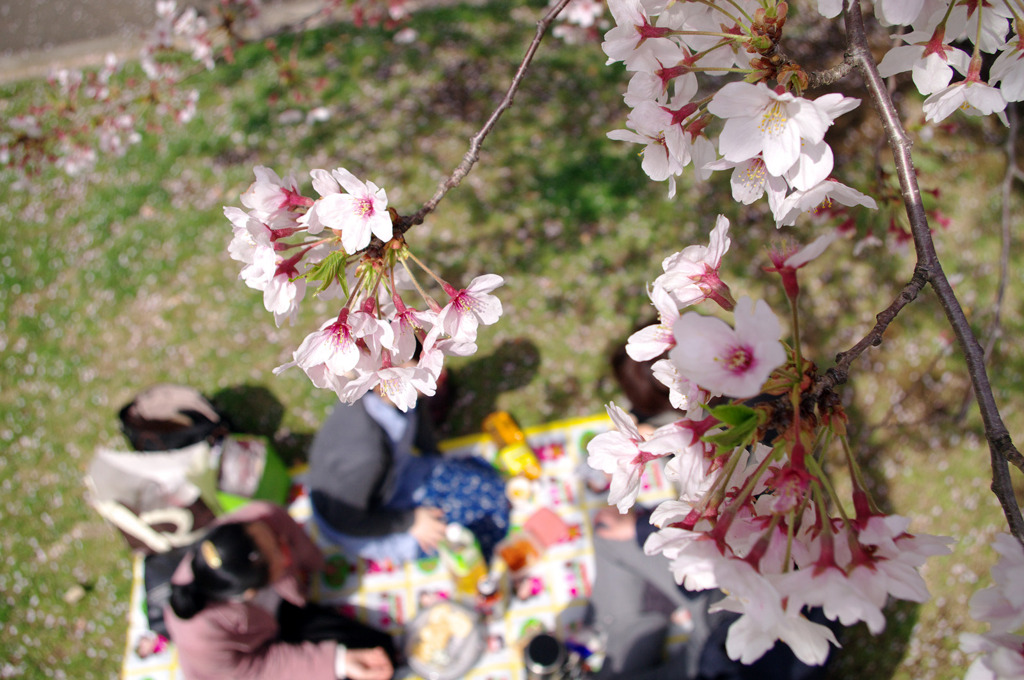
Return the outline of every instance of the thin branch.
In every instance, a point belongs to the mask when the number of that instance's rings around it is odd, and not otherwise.
[[[1001,316],[1009,272],[1009,253],[1011,246],[1011,211],[1012,191],[1014,180],[1022,175],[1016,163],[1016,142],[1019,123],[1019,117],[1016,107],[1010,105],[1007,109],[1008,123],[1007,137],[1003,147],[1007,165],[1002,183],[1000,275],[996,298],[993,304],[993,316],[986,334],[986,344],[984,350],[985,361],[990,360],[998,340],[1002,336]],[[973,398],[973,386],[969,386],[954,422],[963,422]]]
[[[450,176],[440,184],[434,196],[421,207],[415,214],[398,220],[395,225],[395,230],[399,233],[403,233],[413,226],[421,224],[426,216],[435,209],[437,205],[451,189],[455,188],[470,171],[477,160],[484,140],[492,130],[500,117],[511,105],[529,66],[549,26],[570,0],[559,0],[537,24],[536,33],[522,60],[503,99],[482,127],[470,140],[470,146],[463,159]]]
[[[916,298],[928,281],[926,272],[920,267],[916,267],[913,276],[890,305],[876,316],[876,323],[869,333],[850,349],[836,355],[836,364],[817,380],[811,393],[814,400],[819,399],[825,392],[845,383],[848,378],[850,367],[854,361],[870,347],[880,345],[885,331],[901,310]]]
[[[853,68],[853,64],[848,59],[838,64],[827,69],[809,74],[808,79],[808,90],[831,85],[839,81],[851,72]]]
[[[891,147],[917,254],[915,273],[923,272],[936,294],[963,352],[983,421],[986,439],[989,444],[993,478],[991,487],[1001,505],[1011,531],[1018,540],[1024,543],[1024,521],[1012,487],[1007,461],[1024,462],[1024,458],[1015,447],[998,410],[984,364],[984,353],[974,334],[941,266],[933,242],[910,153],[911,141],[905,131],[868,47],[859,0],[853,0],[844,14],[849,48],[847,56],[860,71],[877,109]]]

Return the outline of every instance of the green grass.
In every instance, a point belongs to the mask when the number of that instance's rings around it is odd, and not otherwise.
[[[128,549],[83,500],[82,477],[97,444],[123,445],[115,414],[138,390],[161,380],[192,385],[247,419],[246,427],[275,435],[290,456],[297,458],[334,400],[294,370],[276,378],[270,373],[332,309],[314,299],[294,325],[276,329],[258,294],[237,281],[238,267],[225,253],[231,230],[221,206],[237,205],[257,163],[308,180],[308,169],[342,166],[387,188],[391,204],[406,215],[415,211],[461,158],[472,135],[499,99],[534,30],[535,11],[496,4],[422,11],[409,22],[420,36],[412,45],[397,45],[384,30],[335,27],[281,40],[280,54],[297,54],[306,101],[294,102],[263,47],[241,49],[236,62],[193,78],[202,95],[196,121],[148,135],[121,159],[104,159],[87,177],[71,178],[46,170],[20,190],[10,173],[0,173],[0,362],[0,561],[0,677],[115,677],[123,651],[130,564]],[[416,254],[454,281],[493,271],[504,275],[502,322],[481,332],[479,354],[451,364],[459,401],[444,435],[475,432],[486,412],[508,408],[524,425],[597,412],[617,393],[607,367],[610,348],[653,311],[643,294],[665,256],[691,243],[704,243],[719,211],[731,215],[733,244],[723,271],[735,294],[763,297],[781,314],[785,297],[764,273],[766,240],[779,236],[760,205],[741,210],[729,203],[724,177],[702,187],[685,181],[673,202],[643,176],[634,147],[606,140],[605,133],[624,124],[624,73],[607,66],[597,45],[568,47],[547,41],[512,108],[489,139],[477,168],[408,239]],[[962,359],[948,344],[938,303],[926,292],[855,366],[855,378],[844,390],[855,442],[886,508],[915,518],[912,530],[957,536],[956,552],[925,567],[934,600],[920,607],[897,604],[883,637],[856,628],[846,636],[835,677],[960,678],[967,663],[956,650],[955,633],[979,628],[966,618],[966,602],[994,559],[986,543],[1004,524],[988,485],[988,455],[975,410],[954,422],[967,385]],[[992,144],[1000,129],[960,121],[958,132],[915,148],[925,185],[943,187],[937,205],[954,220],[950,230],[936,229],[936,243],[977,330],[986,330],[998,280],[997,186],[1005,166]],[[912,272],[912,253],[876,248],[852,258],[852,242],[839,242],[804,272],[804,350],[823,366],[862,336]],[[1015,247],[1001,341],[991,362],[993,383],[1012,434],[1021,436],[1021,250]],[[874,170],[863,137],[850,136],[836,153],[854,167],[843,177],[855,185]],[[312,108],[315,97],[333,112],[328,123],[280,124],[283,111]],[[2,87],[5,114],[28,105],[36,83]],[[781,234],[807,243],[821,228],[803,223]],[[87,594],[73,605],[62,598],[76,584]],[[884,231],[883,217],[864,212],[862,221]]]

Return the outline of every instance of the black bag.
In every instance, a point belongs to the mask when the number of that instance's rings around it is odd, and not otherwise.
[[[227,427],[223,424],[221,414],[195,389],[179,385],[161,384],[149,388],[139,394],[119,411],[122,432],[136,451],[165,451],[179,449],[207,440],[212,441],[227,433]]]
[[[148,554],[144,559],[143,573],[146,601],[146,613],[148,625],[151,630],[165,637],[169,637],[164,618],[164,608],[170,600],[171,578],[176,569],[190,549],[190,546],[184,546],[162,553]]]

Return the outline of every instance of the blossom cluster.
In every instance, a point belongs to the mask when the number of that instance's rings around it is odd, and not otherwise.
[[[233,226],[233,237],[229,245],[230,256],[244,265],[239,276],[250,288],[262,291],[265,308],[273,313],[277,324],[293,320],[311,282],[320,282],[317,292],[322,299],[344,298],[340,311],[305,338],[293,354],[293,360],[275,369],[275,374],[294,365],[302,369],[316,386],[333,390],[342,401],[352,403],[374,387],[404,411],[414,405],[418,394],[434,394],[445,356],[474,354],[478,327],[495,323],[502,314],[501,303],[491,292],[504,283],[502,277],[490,273],[475,278],[461,290],[442,279],[412,254],[401,232],[394,227],[398,214],[389,206],[386,191],[372,182],[360,180],[344,168],[310,171],[316,198],[304,195],[293,177],[282,178],[269,168],[255,167],[256,180],[240,198],[247,210],[227,206],[224,211]],[[433,279],[449,299],[443,306],[425,291],[409,262]],[[423,302],[419,308],[412,302],[411,287]]]
[[[837,204],[877,208],[874,199],[840,182],[833,176],[834,154],[823,137],[836,118],[856,107],[860,101],[831,92],[813,99],[803,97],[809,76],[799,65],[777,57],[787,15],[787,3],[741,0],[713,3],[666,3],[649,0],[609,0],[609,7],[616,25],[606,33],[602,46],[610,63],[622,62],[631,75],[624,99],[630,109],[625,128],[608,133],[610,138],[644,145],[642,168],[654,181],[668,181],[670,197],[674,195],[676,180],[691,163],[697,179],[706,179],[714,171],[731,170],[732,196],[739,203],[750,204],[766,195],[777,226],[793,225],[802,213],[814,213]],[[910,71],[916,86],[925,97],[924,111],[927,121],[940,122],[958,109],[970,114],[1002,114],[1007,102],[1020,101],[1024,94],[1024,44],[1020,36],[1022,8],[1006,0],[982,3],[963,0],[893,0],[873,3],[880,22],[912,29],[893,37],[901,42],[879,62],[879,72],[886,77]],[[844,0],[818,0],[819,12],[832,19],[844,9]],[[983,54],[997,54],[986,83],[982,76]],[[952,44],[963,39],[973,43],[972,55]],[[721,82],[728,73],[741,73],[742,81]]]
[[[1024,9],[1019,2],[1004,0],[981,2],[962,0],[881,0],[874,3],[876,16],[883,25],[911,28],[893,35],[901,43],[890,50],[878,64],[879,72],[884,78],[909,71],[917,90],[926,97],[923,107],[926,120],[938,123],[959,110],[971,115],[987,115],[995,113],[1006,123],[1004,111],[1008,103],[1024,100],[1024,44],[1022,36]],[[825,17],[835,17],[843,8],[845,0],[819,0],[819,10]],[[982,72],[983,57],[996,54],[985,79]],[[959,47],[966,42],[972,46],[971,54]],[[954,72],[961,77],[953,83]]]
[[[554,36],[570,44],[580,43],[594,40],[600,37],[598,31],[606,29],[607,25],[604,2],[600,0],[572,0],[559,14],[555,25],[551,31]],[[557,6],[558,0],[549,0],[549,7]]]
[[[646,467],[657,460],[678,485],[679,499],[663,502],[650,518],[659,529],[645,544],[646,553],[665,555],[678,582],[690,590],[721,589],[728,595],[717,607],[742,614],[730,628],[726,646],[730,657],[750,664],[781,639],[806,664],[823,664],[832,645],[838,645],[833,628],[810,621],[806,613],[819,607],[827,618],[846,626],[863,620],[874,634],[885,628],[882,610],[889,597],[924,603],[929,593],[918,570],[928,556],[947,553],[949,539],[908,533],[908,519],[879,512],[864,484],[846,438],[846,417],[837,396],[827,392],[809,407],[804,395],[815,375],[814,365],[801,357],[798,344],[791,349],[782,343],[782,325],[765,302],[742,297],[735,303],[719,275],[721,260],[729,248],[728,221],[719,216],[708,246],[691,246],[667,258],[649,293],[660,321],[631,335],[626,350],[638,362],[668,354],[653,365],[654,376],[669,387],[671,401],[685,416],[644,436],[623,409],[610,403],[607,411],[617,429],[594,437],[588,446],[588,465],[611,475],[609,501],[625,513],[635,502]],[[834,232],[818,238],[806,247],[772,252],[770,271],[778,273],[794,310],[799,291],[796,272],[824,251],[835,238]],[[852,499],[839,499],[824,460],[825,452],[838,441],[851,474]],[[733,323],[686,308],[708,300],[733,313]]]
[[[1007,534],[1001,534],[994,539],[993,546],[1001,557],[991,571],[993,586],[974,593],[969,604],[971,618],[990,623],[990,632],[983,634],[963,633],[960,637],[960,647],[964,652],[980,654],[968,670],[965,680],[1007,680],[1024,677],[1024,577],[1024,548],[1018,540]]]
[[[668,181],[670,198],[675,192],[675,181],[691,163],[698,179],[706,179],[715,170],[730,170],[733,199],[748,205],[766,195],[777,226],[792,225],[802,213],[835,203],[876,207],[872,199],[833,178],[833,153],[823,137],[836,118],[858,106],[859,100],[832,93],[808,100],[798,94],[806,85],[806,75],[794,67],[779,68],[760,54],[772,51],[785,23],[785,3],[780,3],[771,17],[757,0],[739,0],[727,3],[659,3],[636,0],[610,0],[609,7],[617,25],[606,34],[602,46],[610,63],[623,62],[631,76],[624,98],[630,109],[625,128],[608,133],[610,138],[644,145],[642,168],[655,181]],[[747,74],[748,80],[714,84],[717,91],[703,97],[698,74],[716,76],[737,71]],[[716,144],[709,135],[715,120],[722,121]],[[772,89],[763,81],[776,78],[780,85]]]

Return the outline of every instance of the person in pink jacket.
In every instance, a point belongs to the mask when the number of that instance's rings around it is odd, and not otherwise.
[[[387,680],[393,676],[395,660],[394,644],[390,636],[344,616],[329,608],[306,602],[306,590],[311,575],[325,568],[324,556],[282,507],[263,502],[254,502],[219,520],[185,556],[171,579],[170,603],[165,609],[167,628],[177,648],[181,667],[187,680],[270,680],[298,678],[305,680]]]

